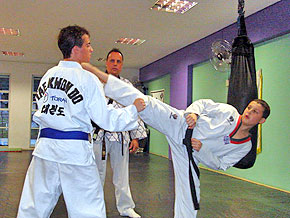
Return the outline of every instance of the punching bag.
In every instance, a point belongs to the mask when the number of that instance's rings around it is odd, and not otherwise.
[[[244,4],[244,0],[239,0],[238,35],[234,40],[232,46],[232,51],[231,72],[229,80],[229,86],[227,99],[227,103],[233,105],[237,109],[240,114],[242,114],[244,110],[251,101],[258,98],[256,80],[256,75],[254,53],[254,47],[247,35],[243,8]],[[245,169],[252,167],[255,163],[257,146],[257,126],[251,129],[251,135],[252,147],[249,153],[237,163],[234,167]]]

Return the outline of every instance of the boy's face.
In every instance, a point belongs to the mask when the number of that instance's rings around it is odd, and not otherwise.
[[[107,71],[109,74],[113,74],[114,76],[118,76],[122,70],[123,63],[123,59],[121,54],[118,52],[112,52],[108,57],[107,61],[106,62],[106,67]]]
[[[263,117],[264,107],[260,104],[254,101],[253,101],[251,102],[250,102],[246,109],[244,111],[242,115],[242,121],[244,125],[253,126],[254,126],[259,123],[264,123],[266,119],[264,118]]]
[[[93,51],[93,49],[91,45],[89,36],[86,34],[85,33],[82,37],[83,41],[83,44],[80,51],[81,55],[82,62],[89,62],[91,57],[91,55]]]
[[[80,63],[85,62],[87,63],[90,62],[91,55],[93,51],[93,49],[91,45],[89,36],[86,34],[82,35],[83,43],[81,47],[75,46],[74,47],[72,50],[72,54],[71,57],[76,61]]]

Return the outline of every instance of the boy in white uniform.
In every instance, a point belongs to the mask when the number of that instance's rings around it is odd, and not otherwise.
[[[58,65],[48,70],[41,80],[36,97],[38,110],[34,115],[33,120],[38,123],[40,130],[31,162],[25,180],[17,217],[22,218],[46,218],[50,216],[56,204],[61,193],[63,193],[69,217],[74,218],[105,218],[106,214],[102,187],[93,154],[93,147],[90,136],[93,129],[91,119],[103,128],[112,131],[121,131],[135,129],[137,125],[137,112],[143,109],[145,105],[143,100],[138,99],[131,105],[126,108],[117,110],[106,104],[102,85],[96,77],[81,67],[81,62],[89,62],[93,50],[90,43],[88,30],[78,26],[68,26],[60,31],[58,39],[58,45],[63,54],[64,58]]]
[[[139,113],[142,120],[165,135],[171,147],[175,178],[175,218],[192,218],[196,217],[200,197],[199,178],[199,171],[193,166],[201,163],[212,169],[218,169],[225,170],[237,163],[250,151],[252,145],[250,139],[249,130],[256,125],[264,123],[270,112],[270,108],[265,101],[258,99],[251,101],[241,116],[233,106],[226,104],[216,103],[211,100],[199,100],[193,103],[185,111],[176,109],[150,96],[146,96],[137,90],[114,78],[105,74],[89,64],[84,64],[81,66],[97,75],[105,84],[105,95],[116,100],[124,105],[130,104],[137,96],[144,99],[146,104],[145,110]],[[190,163],[187,147],[182,144],[187,128],[193,129],[191,139],[192,148],[196,150],[193,153],[194,163]],[[190,192],[190,180],[192,178],[194,183],[193,192]],[[189,169],[194,173],[190,176]]]

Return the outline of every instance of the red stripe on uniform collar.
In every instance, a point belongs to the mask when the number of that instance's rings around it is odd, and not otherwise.
[[[247,142],[251,140],[251,137],[249,136],[245,138],[244,139],[235,141],[232,139],[229,141],[233,144],[241,144]]]
[[[236,133],[239,128],[241,124],[242,116],[240,115],[238,119],[238,121],[235,128],[229,135],[231,137]]]
[[[234,130],[229,134],[230,138],[230,142],[233,144],[240,144],[250,141],[251,139],[250,134],[249,136],[242,139],[233,139],[232,136],[237,132],[240,127],[242,123],[242,116],[240,115],[236,126]]]

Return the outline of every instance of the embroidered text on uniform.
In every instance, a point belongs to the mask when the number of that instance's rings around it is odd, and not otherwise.
[[[38,87],[38,89],[37,93],[35,97],[37,100],[41,99],[45,94],[46,90],[49,88],[54,89],[58,89],[64,91],[67,95],[70,100],[71,98],[72,103],[75,104],[76,104],[82,101],[83,100],[83,96],[82,95],[77,88],[72,89],[74,85],[69,81],[65,79],[56,77],[51,77],[50,79],[49,77],[48,83],[44,82]]]

